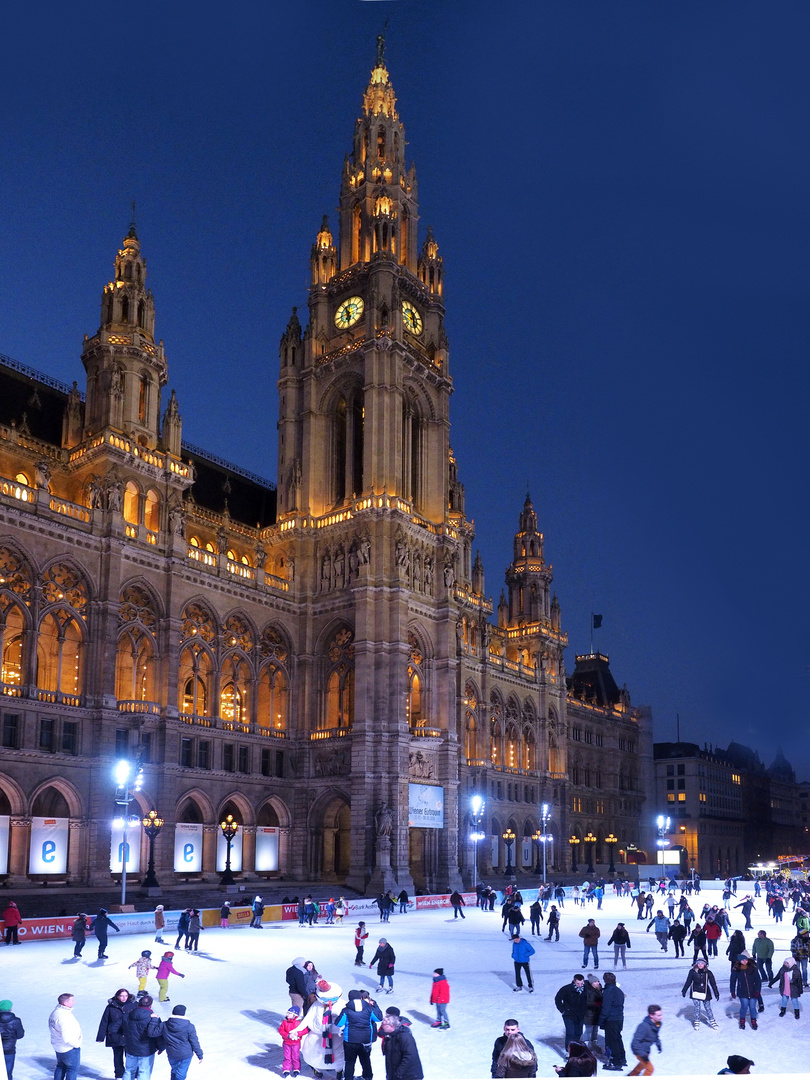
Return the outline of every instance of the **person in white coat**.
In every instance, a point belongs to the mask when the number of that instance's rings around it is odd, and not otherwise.
[[[72,1011],[75,1003],[74,994],[64,993],[58,996],[58,1004],[48,1018],[50,1040],[56,1055],[57,1063],[53,1080],[77,1080],[81,1054],[82,1034],[78,1021]]]

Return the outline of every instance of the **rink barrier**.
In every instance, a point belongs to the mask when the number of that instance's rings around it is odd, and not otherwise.
[[[19,941],[36,941],[71,937],[76,915],[31,919],[24,919],[18,930]],[[121,934],[155,934],[154,912],[113,913],[111,917]],[[262,919],[263,925],[298,920],[297,903],[266,905]],[[368,916],[380,916],[375,900],[367,898],[352,898],[344,901],[346,908],[345,921]],[[430,910],[451,908],[450,893],[413,897],[408,904],[409,910]],[[250,905],[231,906],[229,917],[229,927],[249,926],[252,916]],[[176,937],[178,920],[183,909],[164,911],[165,927],[161,933],[168,939]],[[220,907],[200,909],[203,928],[219,927],[221,921]],[[538,889],[520,889],[524,904],[533,902],[538,897]],[[723,882],[701,882],[701,892],[722,891]],[[461,893],[466,907],[476,907],[476,892]],[[326,898],[316,898],[321,908],[319,923],[324,921]],[[748,890],[753,896],[753,882],[750,889],[741,888],[742,883],[738,882],[738,896],[744,896]],[[503,892],[499,890],[494,909],[499,910],[503,900]],[[88,947],[95,941],[95,934],[89,933],[86,938]],[[571,899],[572,886],[565,886],[566,901]],[[399,901],[395,901],[393,912],[395,916],[399,913]],[[113,929],[108,936],[111,941],[118,936]],[[606,897],[614,897],[610,886],[606,891]],[[0,920],[0,934],[4,929],[4,923]],[[167,939],[163,944],[170,946],[174,943]]]

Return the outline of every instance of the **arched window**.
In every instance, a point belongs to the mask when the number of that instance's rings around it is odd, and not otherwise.
[[[160,501],[157,492],[153,489],[149,489],[146,494],[144,505],[144,523],[147,529],[153,532],[159,531],[160,525]]]
[[[280,731],[286,731],[288,726],[289,710],[289,684],[285,672],[279,667],[271,663],[265,666],[260,673],[258,693],[258,721],[260,726]]]
[[[469,682],[465,688],[465,714],[464,737],[465,756],[467,763],[477,760],[478,756],[477,749],[477,724],[478,703],[474,687]]]
[[[352,394],[340,397],[336,406],[333,424],[333,503],[338,506],[349,496],[361,493],[363,488],[364,422],[364,399],[362,390],[356,389]]]
[[[403,480],[403,497],[413,502],[416,508],[420,508],[422,497],[423,430],[424,426],[414,399],[406,398],[403,403],[403,444],[402,457],[404,473]]]
[[[82,691],[82,632],[76,620],[66,611],[59,609],[46,614],[39,626],[37,656],[37,687],[44,691],[70,695],[80,695]]]
[[[425,726],[427,718],[423,709],[423,655],[413,634],[409,632],[408,639],[410,653],[407,674],[408,679],[407,702],[407,720],[410,728],[419,728]]]
[[[212,668],[211,659],[207,651],[201,645],[193,645],[186,648],[181,652],[179,670],[179,709],[182,714],[208,717],[209,713],[210,694],[209,690]]]
[[[409,233],[410,225],[408,207],[402,206],[400,233],[401,237],[400,244],[400,262],[404,264],[407,260],[409,238]]]
[[[519,754],[519,747],[520,741],[518,732],[515,726],[510,724],[506,733],[506,745],[505,749],[506,753],[505,764],[507,768],[514,769],[519,768],[520,761]]]
[[[125,521],[135,525],[140,524],[140,494],[137,485],[132,481],[128,481],[126,485],[124,495],[123,514]]]
[[[10,601],[6,596],[0,595],[0,681],[7,686],[20,686],[24,679],[24,651],[23,646],[25,625],[22,612],[18,606]]]
[[[325,693],[324,728],[351,728],[353,723],[354,709],[354,656],[353,633],[348,627],[344,627],[335,634],[326,653],[330,664],[327,675]]]
[[[224,721],[239,724],[249,723],[250,671],[249,666],[245,659],[236,653],[226,659],[222,666],[220,700],[220,715]]]
[[[125,263],[124,272],[124,279],[128,281],[132,279],[132,263]]]
[[[142,374],[139,380],[138,421],[143,424],[147,424],[150,401],[151,381],[147,375]]]
[[[362,212],[359,204],[355,204],[352,213],[352,263],[359,262],[362,256],[361,249],[361,232]]]
[[[534,733],[530,729],[524,732],[523,745],[522,747],[523,755],[521,766],[525,771],[534,771],[536,767],[536,743]]]
[[[122,297],[121,306],[121,319],[122,323],[127,323],[129,320],[129,300],[126,295]]]
[[[145,306],[143,301],[139,301],[138,306],[138,326],[142,329],[145,325]]]
[[[119,640],[116,658],[116,696],[119,700],[155,702],[155,671],[153,646],[149,636],[137,626],[132,626]]]
[[[32,804],[32,815],[51,818],[67,818],[71,817],[69,805],[63,794],[56,788],[51,786],[40,792]]]

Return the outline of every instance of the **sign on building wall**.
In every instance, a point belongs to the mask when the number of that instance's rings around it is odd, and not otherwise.
[[[231,843],[231,852],[230,867],[233,872],[241,871],[242,867],[242,843],[243,831],[240,827]],[[217,871],[222,872],[225,870],[227,857],[227,843],[221,830],[217,829]]]
[[[443,828],[444,811],[443,788],[438,786],[433,786],[409,783],[409,827],[438,828]]]
[[[490,865],[496,868],[499,864],[499,838],[496,834],[491,837],[491,844]]]
[[[67,818],[52,818],[32,817],[29,865],[29,873],[63,875],[67,872],[69,822]]]
[[[0,816],[0,874],[8,874],[8,868],[9,832],[10,826],[10,820],[9,816]]]
[[[187,873],[200,873],[202,869],[203,824],[177,822],[175,829],[174,864],[174,872]]]
[[[126,856],[126,873],[137,873],[140,869],[140,858],[141,832],[140,819],[134,818],[128,822],[126,834],[127,851]],[[124,835],[123,824],[120,820],[112,823],[111,836],[110,870],[114,873],[123,873],[124,846]]]
[[[255,854],[255,871],[277,871],[279,867],[279,829],[275,827],[256,827]]]
[[[532,851],[532,841],[530,837],[526,837],[524,836],[522,840],[521,852],[522,860],[521,866],[531,866],[533,862]]]

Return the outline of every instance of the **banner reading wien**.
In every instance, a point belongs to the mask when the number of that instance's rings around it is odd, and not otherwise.
[[[444,812],[443,787],[409,783],[409,827],[434,828],[443,828]]]

